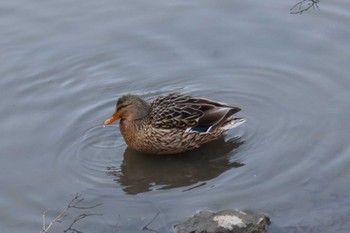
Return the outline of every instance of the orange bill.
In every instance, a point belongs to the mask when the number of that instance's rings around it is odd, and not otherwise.
[[[118,112],[114,112],[112,116],[109,118],[105,120],[103,124],[106,125],[108,125],[116,121],[121,118]]]

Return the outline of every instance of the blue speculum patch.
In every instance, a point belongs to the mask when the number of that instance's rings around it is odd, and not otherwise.
[[[207,132],[209,128],[210,127],[196,127],[189,129],[189,132]]]

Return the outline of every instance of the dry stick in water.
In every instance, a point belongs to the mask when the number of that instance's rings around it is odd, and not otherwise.
[[[157,218],[160,213],[160,211],[158,211],[154,217],[142,228],[142,230],[146,230],[151,231],[156,233],[160,233],[159,232],[150,228],[147,227]]]
[[[77,205],[85,199],[81,197],[82,195],[77,193],[74,198],[70,201],[66,208],[58,215],[57,215],[55,219],[54,218],[46,228],[46,225],[45,216],[48,210],[46,210],[43,214],[43,227],[40,233],[48,233],[48,231],[52,226],[53,224],[58,222],[62,222],[63,220],[68,214],[69,209],[83,209],[83,210],[87,209],[91,209],[101,205],[101,203],[91,206],[86,207],[80,206]],[[64,230],[64,233],[69,232],[73,232],[77,233],[81,232],[73,228],[74,224],[78,222],[80,220],[85,218],[86,217],[90,216],[97,215],[101,216],[103,214],[94,214],[84,213],[77,216],[66,230]]]
[[[312,7],[312,8],[320,10],[317,4],[321,1],[319,0],[302,0],[296,4],[290,9],[290,13],[293,14],[300,14],[308,10]],[[306,5],[305,7],[305,3],[307,3]]]

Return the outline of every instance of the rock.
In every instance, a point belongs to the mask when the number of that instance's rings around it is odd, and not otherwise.
[[[187,220],[183,223],[175,225],[175,232],[178,233],[265,233],[266,228],[270,221],[268,217],[262,214],[253,213],[249,211],[229,210],[225,210],[215,213],[206,211],[202,211]]]

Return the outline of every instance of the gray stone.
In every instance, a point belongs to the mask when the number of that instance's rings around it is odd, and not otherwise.
[[[228,210],[224,210],[216,213],[206,211],[202,211],[187,220],[183,223],[175,225],[175,229],[176,233],[265,233],[267,226],[270,222],[269,218],[266,215],[254,213],[250,211]]]

